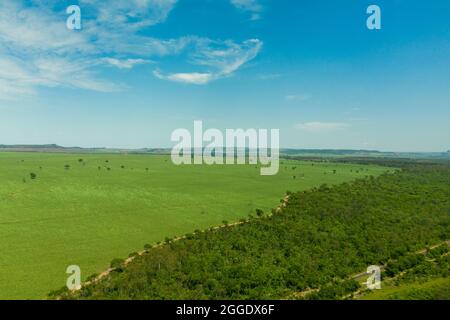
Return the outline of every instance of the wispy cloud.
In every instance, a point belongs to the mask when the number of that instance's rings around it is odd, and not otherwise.
[[[304,123],[300,123],[296,125],[296,129],[304,131],[311,133],[327,133],[336,131],[344,129],[348,127],[349,127],[349,125],[345,123],[333,122],[308,122]]]
[[[81,5],[89,5],[89,9],[93,12],[96,18],[95,21],[90,22],[97,25],[100,27],[109,27],[115,29],[123,29],[129,31],[138,30],[143,28],[161,23],[165,21],[176,4],[178,0],[118,0],[114,1],[94,0],[80,0]]]
[[[34,94],[38,86],[55,87],[72,87],[104,92],[119,90],[119,86],[103,79],[98,78],[92,68],[97,65],[95,57],[97,50],[86,34],[70,31],[65,26],[65,15],[62,19],[47,6],[43,6],[41,1],[34,0],[35,5],[27,8],[22,1],[1,1],[0,6],[0,70],[0,82],[9,82],[9,86],[3,86],[0,95],[0,99],[15,100],[19,99],[26,95]],[[51,5],[52,1],[44,2]]]
[[[257,39],[251,39],[239,44],[230,40],[221,42],[203,38],[191,38],[195,48],[189,55],[190,63],[208,69],[204,72],[189,72],[191,73],[180,72],[165,74],[158,70],[153,73],[159,78],[177,82],[196,84],[206,84],[211,81],[230,76],[242,66],[249,61],[255,58],[260,51],[263,45],[261,41]]]
[[[2,86],[0,90],[0,99],[17,99],[25,95],[34,94],[40,86],[53,87],[67,87],[106,92],[120,90],[124,87],[101,77],[104,66],[113,66],[119,69],[130,69],[170,55],[180,55],[181,60],[188,56],[185,62],[202,69],[188,72],[175,71],[166,74],[156,70],[154,74],[158,79],[195,84],[203,84],[231,75],[247,62],[253,59],[261,49],[262,42],[255,39],[237,43],[230,41],[219,41],[193,36],[187,36],[171,39],[160,39],[145,35],[145,29],[166,21],[178,0],[120,0],[112,2],[97,0],[79,0],[83,13],[82,30],[78,31],[67,30],[65,23],[67,17],[58,0],[5,0],[0,2],[0,82]]]
[[[214,78],[213,74],[209,73],[195,73],[197,72],[189,73],[176,73],[165,75],[161,74],[160,70],[156,70],[153,72],[156,77],[163,80],[167,80],[177,82],[191,84],[195,84],[200,85],[205,84],[209,82],[214,79]]]
[[[123,59],[123,60],[115,58],[103,58],[102,60],[106,63],[110,65],[114,66],[120,69],[130,69],[137,65],[150,63],[152,62],[147,60],[141,59]]]
[[[257,20],[261,19],[261,14],[263,10],[263,6],[259,3],[259,0],[231,0],[232,5],[233,5],[240,10],[244,11],[245,12],[249,12],[251,15],[251,20]]]

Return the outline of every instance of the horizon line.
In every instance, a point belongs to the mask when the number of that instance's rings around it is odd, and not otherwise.
[[[153,146],[147,147],[123,147],[91,146],[87,147],[75,146],[66,146],[58,144],[50,143],[48,144],[0,144],[0,150],[3,149],[36,148],[36,149],[40,148],[44,149],[45,148],[75,149],[94,150],[119,150],[128,151],[151,150],[171,150],[173,147],[157,147]],[[390,153],[397,153],[401,154],[410,153],[422,154],[437,153],[450,153],[450,147],[448,150],[430,151],[391,151],[376,149],[348,148],[320,148],[286,147],[280,147],[279,150],[307,151],[345,151],[358,152],[356,151],[365,152]]]

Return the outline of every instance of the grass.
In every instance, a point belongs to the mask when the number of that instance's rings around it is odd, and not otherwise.
[[[170,237],[221,224],[224,219],[231,222],[255,213],[257,208],[267,211],[277,206],[287,190],[298,191],[321,185],[340,183],[368,175],[377,175],[388,170],[383,167],[346,164],[299,162],[284,159],[277,176],[260,176],[259,168],[253,165],[235,166],[174,166],[168,156],[137,155],[21,153],[0,153],[0,252],[0,299],[44,299],[48,292],[65,286],[67,266],[75,264],[81,267],[83,279],[108,267],[113,258],[124,258],[131,252],[138,251],[147,243],[154,243]]]
[[[450,278],[446,277],[440,278],[426,279],[416,282],[410,283],[406,283],[396,286],[392,284],[388,284],[380,290],[375,290],[363,296],[361,299],[366,300],[446,300],[450,299]]]

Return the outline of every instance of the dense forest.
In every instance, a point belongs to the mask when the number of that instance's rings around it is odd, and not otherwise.
[[[415,163],[407,161],[401,165],[402,169],[376,178],[370,177],[331,187],[324,185],[309,191],[294,193],[288,192],[289,199],[286,205],[270,213],[261,213],[240,224],[190,234],[178,241],[167,239],[165,243],[155,246],[147,246],[145,254],[138,256],[130,263],[125,266],[121,260],[114,260],[115,270],[102,279],[85,286],[79,292],[69,293],[64,289],[51,293],[50,298],[75,299],[324,299],[352,298],[362,285],[351,276],[365,271],[369,265],[385,266],[383,277],[400,277],[403,282],[412,281],[416,278],[448,277],[449,263],[446,246],[422,252],[424,248],[431,248],[450,239],[450,164]],[[450,299],[447,289],[439,298]],[[303,295],[303,291],[314,294]]]

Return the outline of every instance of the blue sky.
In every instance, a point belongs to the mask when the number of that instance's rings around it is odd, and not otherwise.
[[[442,151],[450,149],[450,2],[437,0],[427,2],[412,0],[315,0],[142,0],[120,1],[80,0],[1,0],[0,8],[0,144],[34,144],[55,143],[66,146],[98,146],[131,148],[172,146],[170,135],[176,128],[192,128],[194,120],[203,120],[205,127],[224,128],[280,128],[281,147],[374,149],[392,151]],[[372,3],[381,7],[383,29],[374,31],[366,28],[366,9]],[[82,30],[66,29],[66,7],[73,4],[81,6]]]

